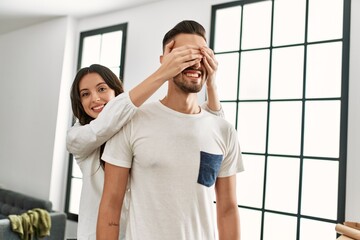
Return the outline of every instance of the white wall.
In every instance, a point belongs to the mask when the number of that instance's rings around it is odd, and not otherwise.
[[[69,88],[75,74],[79,32],[88,30],[128,22],[127,43],[124,76],[125,89],[129,90],[145,78],[159,67],[159,56],[162,51],[161,44],[163,35],[178,22],[184,19],[192,19],[202,23],[209,33],[210,23],[211,5],[226,2],[226,0],[183,0],[165,0],[139,7],[79,20],[62,18],[33,26],[0,36],[0,67],[2,91],[0,95],[3,110],[0,127],[0,186],[12,188],[25,193],[52,200],[57,209],[63,209],[67,161],[61,167],[61,161],[67,157],[64,147],[64,128],[69,125]],[[350,69],[349,116],[348,164],[346,220],[360,221],[360,193],[357,189],[360,185],[360,174],[359,149],[357,145],[360,141],[360,96],[357,92],[360,88],[360,70],[357,66],[360,60],[360,1],[352,1],[352,8]],[[68,222],[67,237],[76,237],[76,224]],[[158,99],[166,95],[164,86],[151,100]],[[57,115],[61,116],[64,120],[57,122]]]
[[[360,167],[360,150],[359,146],[360,142],[360,96],[359,92],[360,88],[360,70],[359,66],[360,60],[360,1],[354,0],[351,3],[351,24],[350,51],[349,94],[349,104],[348,127],[348,141],[347,164],[347,178],[346,201],[346,220],[360,222]]]
[[[66,136],[67,130],[71,125],[72,120],[71,107],[71,103],[69,95],[75,68],[75,59],[77,55],[75,51],[75,41],[77,38],[78,34],[75,34],[76,23],[74,19],[68,17],[67,20],[64,47],[64,52],[62,69],[60,83],[58,102],[57,116],[52,163],[53,162],[51,174],[49,199],[52,201],[54,209],[63,211],[65,206],[66,182],[64,179],[67,179],[68,160],[69,154],[66,150]]]
[[[59,91],[63,68],[65,40],[68,22],[67,18],[61,18],[5,34],[0,36],[0,54],[1,91],[0,98],[1,106],[0,143],[0,185],[4,187],[9,188],[38,197],[48,199],[49,197],[55,133],[59,100]]]
[[[210,26],[211,5],[227,1],[221,0],[210,1],[208,0],[198,0],[194,1],[188,0],[181,1],[177,0],[158,1],[157,2],[140,7],[120,11],[91,18],[87,18],[79,21],[79,32],[103,27],[121,23],[128,22],[127,46],[126,51],[124,78],[124,87],[128,90],[135,86],[143,80],[160,66],[159,57],[162,52],[162,38],[167,31],[180,21],[186,19],[191,19],[200,22],[207,30],[209,38]],[[156,100],[162,98],[166,93],[166,84],[162,89],[155,94],[150,100]],[[204,93],[202,92],[202,99]]]

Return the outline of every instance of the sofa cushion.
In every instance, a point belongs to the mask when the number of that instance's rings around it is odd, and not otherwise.
[[[20,193],[5,189],[0,188],[0,218],[1,216],[2,215],[7,216],[11,214],[15,214],[17,215],[25,212],[32,209],[37,208],[41,208],[46,210],[50,212],[52,209],[52,205],[51,201],[36,198]]]

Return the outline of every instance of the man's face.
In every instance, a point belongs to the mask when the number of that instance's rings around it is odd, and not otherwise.
[[[188,68],[184,70],[179,74],[174,77],[173,81],[180,89],[186,93],[196,93],[200,91],[202,87],[206,80],[207,73],[202,61],[201,62]],[[201,36],[194,34],[179,34],[174,38],[175,42],[173,48],[174,48],[186,45],[194,45],[199,47],[206,46],[206,41]]]

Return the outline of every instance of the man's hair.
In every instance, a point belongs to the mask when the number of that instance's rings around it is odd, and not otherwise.
[[[163,50],[165,49],[165,45],[170,42],[173,38],[179,34],[195,34],[200,36],[204,38],[205,42],[206,40],[206,32],[203,26],[197,22],[192,20],[183,20],[176,25],[170,30],[166,33],[163,39]]]

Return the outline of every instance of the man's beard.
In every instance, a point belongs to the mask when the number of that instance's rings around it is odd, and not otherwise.
[[[184,93],[197,93],[201,91],[203,84],[202,80],[200,83],[201,84],[193,84],[186,82],[183,78],[183,77],[182,73],[181,73],[176,76],[175,76],[173,80],[176,86],[180,88]]]

